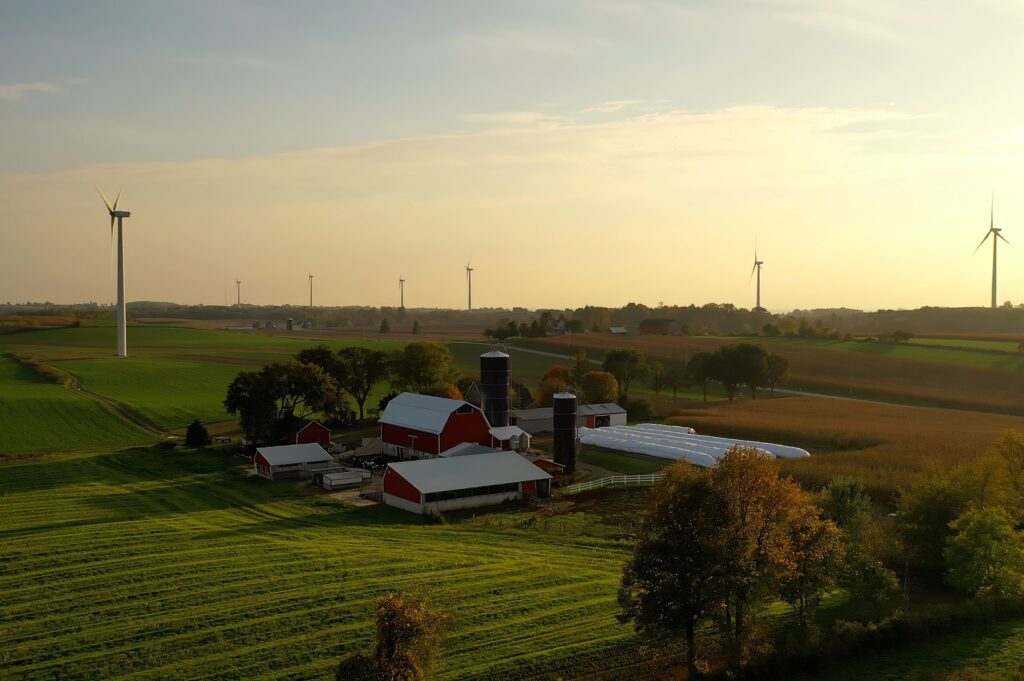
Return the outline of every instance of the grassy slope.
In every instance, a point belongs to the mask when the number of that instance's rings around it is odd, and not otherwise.
[[[32,370],[9,357],[0,354],[0,453],[85,449],[135,444],[152,441],[154,436],[130,424],[101,403],[54,383],[47,382]]]
[[[389,589],[425,587],[454,611],[455,629],[440,667],[438,679],[526,678],[535,665],[605,652],[616,658],[634,635],[614,620],[616,585],[625,550],[614,544],[462,526],[416,525],[414,516],[379,507],[358,510],[318,498],[296,497],[293,486],[244,477],[215,453],[188,455],[133,450],[117,454],[69,455],[0,466],[0,637],[5,643],[0,662],[7,673],[22,678],[328,678],[339,656],[365,646],[371,634],[371,598]]]

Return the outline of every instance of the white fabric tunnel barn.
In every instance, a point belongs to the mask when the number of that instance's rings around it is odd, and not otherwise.
[[[737,446],[755,448],[775,458],[802,458],[810,456],[807,451],[797,447],[756,441],[700,435],[695,434],[692,428],[657,424],[641,424],[634,426],[614,426],[597,429],[579,428],[580,443],[615,450],[641,454],[671,460],[682,460],[701,467],[712,467],[729,451]]]

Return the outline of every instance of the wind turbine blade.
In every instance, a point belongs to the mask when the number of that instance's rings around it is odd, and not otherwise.
[[[111,244],[113,244],[113,238],[114,226],[115,218],[113,214],[113,211],[111,211],[110,220],[110,232]]]
[[[103,192],[97,186],[96,188],[104,203],[109,212],[113,212],[114,208],[113,210],[109,201]]]
[[[757,268],[756,260],[755,259],[755,263],[751,271],[750,276],[748,279],[748,283],[752,279],[755,272]]]
[[[977,253],[977,252],[985,242],[992,233],[991,231],[985,233],[985,235],[979,244],[976,248],[972,255]]]
[[[1000,233],[996,233],[998,237],[999,238],[1009,245],[1011,243]]]
[[[117,196],[116,194],[115,200],[113,204],[112,210],[116,211],[118,203],[120,196],[123,191],[123,184],[122,186],[119,190]]]

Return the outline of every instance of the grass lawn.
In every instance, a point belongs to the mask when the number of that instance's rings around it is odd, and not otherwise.
[[[660,462],[652,458],[590,446],[581,446],[578,456],[580,461],[617,473],[627,475],[633,475],[655,473],[659,471],[670,462]]]
[[[519,679],[532,677],[549,664],[574,673],[627,661],[635,634],[615,621],[615,594],[627,547],[607,541],[460,525],[423,525],[418,517],[383,507],[355,509],[326,498],[299,496],[293,482],[272,483],[240,473],[237,460],[215,451],[198,454],[132,449],[117,454],[55,455],[41,460],[0,464],[0,639],[5,642],[0,658],[6,676],[19,678],[196,679],[332,678],[336,660],[367,645],[372,632],[372,598],[390,590],[424,588],[452,611],[455,626],[439,667],[437,679]]]
[[[100,402],[55,383],[48,382],[30,368],[4,354],[0,354],[0,453],[8,453],[99,448],[153,442],[154,436],[128,422]]]

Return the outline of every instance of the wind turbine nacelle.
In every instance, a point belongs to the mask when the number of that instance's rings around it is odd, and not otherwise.
[[[112,211],[112,217],[123,218],[127,218],[131,216],[130,211]]]

